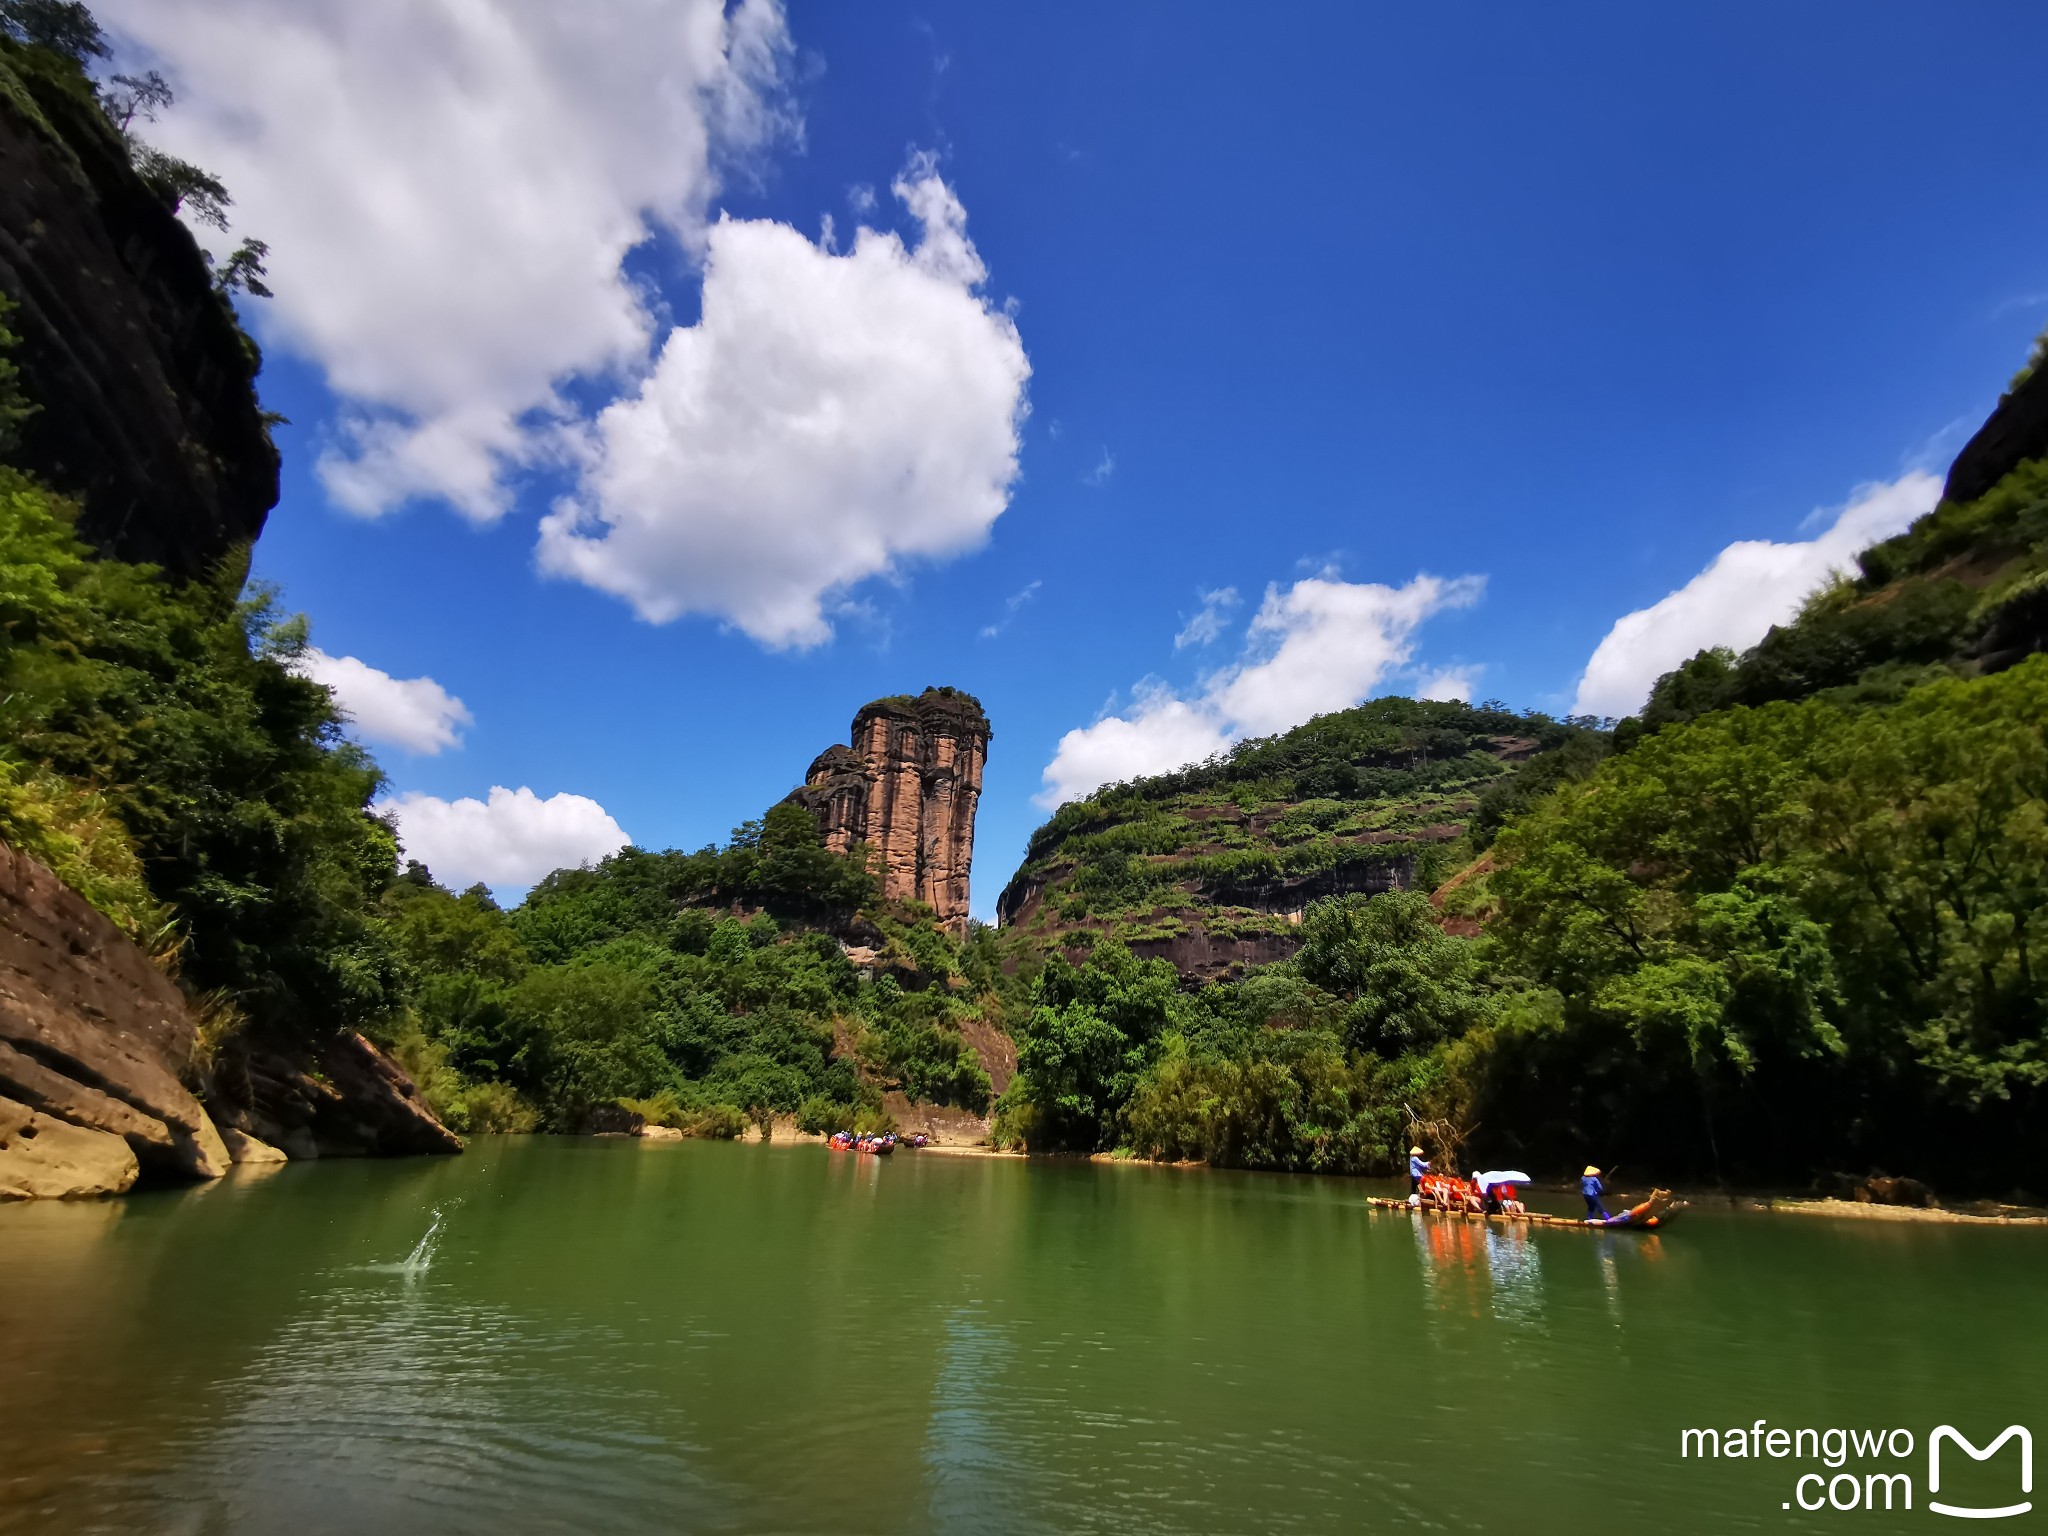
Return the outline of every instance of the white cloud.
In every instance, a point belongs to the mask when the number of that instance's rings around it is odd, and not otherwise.
[[[581,488],[542,523],[542,567],[622,597],[652,623],[695,612],[719,616],[770,647],[812,647],[831,636],[826,601],[861,579],[896,573],[907,559],[947,557],[982,545],[1014,482],[1029,363],[1013,320],[979,293],[986,272],[965,231],[965,210],[927,157],[916,157],[892,189],[923,228],[913,249],[892,234],[861,227],[850,250],[839,255],[774,222],[724,219],[711,228],[700,323],[674,331],[637,395],[614,403],[599,418]]]
[[[394,745],[416,754],[433,755],[462,743],[460,728],[474,721],[465,704],[430,677],[399,679],[354,657],[331,655],[309,646],[293,666],[302,675],[327,686],[360,735],[369,740]]]
[[[1035,579],[1005,600],[1005,611],[1002,619],[982,628],[979,636],[985,640],[997,637],[1014,621],[1018,613],[1033,600],[1042,586],[1042,579]]]
[[[1243,733],[1266,734],[1291,728],[1319,713],[1350,707],[1368,694],[1384,675],[1410,661],[1414,632],[1427,617],[1443,609],[1469,607],[1483,593],[1484,579],[1470,576],[1449,580],[1420,574],[1403,587],[1347,583],[1326,575],[1301,580],[1284,590],[1273,584],[1249,627],[1247,657],[1232,672],[1211,682],[1210,693],[1220,711]]]
[[[1113,475],[1116,465],[1114,456],[1105,445],[1097,461],[1082,477],[1084,483],[1094,487],[1104,483]]]
[[[1168,770],[1203,759],[1245,736],[1283,731],[1321,713],[1350,707],[1369,695],[1384,677],[1411,662],[1416,629],[1436,611],[1472,605],[1483,592],[1484,578],[1419,575],[1402,587],[1344,582],[1327,572],[1287,586],[1271,585],[1247,632],[1245,647],[1235,663],[1205,679],[1199,695],[1186,699],[1155,678],[1138,685],[1131,708],[1064,734],[1042,776],[1045,785],[1035,802],[1046,809],[1085,795],[1104,783]]]
[[[621,827],[594,799],[561,792],[543,800],[530,789],[493,786],[486,802],[468,796],[451,801],[417,792],[400,795],[378,806],[396,822],[405,857],[424,862],[442,884],[459,890],[477,882],[496,887],[529,885],[555,870],[600,860],[631,841]]]
[[[1656,603],[1619,618],[1595,650],[1578,685],[1573,713],[1621,717],[1642,707],[1658,677],[1707,647],[1726,646],[1740,651],[1760,641],[1772,626],[1792,618],[1806,597],[1834,572],[1850,568],[1858,551],[1902,531],[1940,499],[1941,480],[1917,470],[1891,483],[1862,486],[1824,532],[1804,542],[1741,541],[1725,547],[1701,573]]]
[[[1241,596],[1233,586],[1201,593],[1202,607],[1174,637],[1174,646],[1177,651],[1191,645],[1206,646],[1220,637],[1229,620],[1229,613],[1241,604]]]
[[[545,0],[371,0],[279,6],[274,0],[96,0],[102,22],[162,65],[180,94],[176,107],[148,131],[153,143],[215,171],[234,194],[236,230],[267,240],[274,299],[251,306],[265,339],[313,361],[348,408],[340,438],[319,464],[331,496],[349,510],[375,515],[411,497],[444,497],[471,518],[492,519],[507,509],[506,469],[560,452],[561,384],[574,376],[629,376],[643,368],[658,325],[647,295],[621,270],[625,254],[660,229],[696,249],[720,167],[800,130],[782,89],[791,49],[779,0],[743,0],[728,15],[722,0],[614,0],[576,7]]]
[[[1043,774],[1045,786],[1035,802],[1047,809],[1084,796],[1103,784],[1167,771],[1202,760],[1230,745],[1231,733],[1206,701],[1187,702],[1156,678],[1138,684],[1132,708],[1124,715],[1108,715],[1089,726],[1068,731],[1061,739]]]
[[[1416,695],[1419,699],[1469,703],[1481,668],[1477,666],[1460,666],[1437,669],[1426,674],[1417,685]]]

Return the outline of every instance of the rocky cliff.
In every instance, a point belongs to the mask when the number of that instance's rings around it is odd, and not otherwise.
[[[231,1155],[209,1116],[180,1078],[192,1057],[195,1029],[180,990],[111,922],[34,859],[0,845],[0,1197],[96,1194],[125,1191],[146,1171],[172,1178],[214,1178],[226,1170]]]
[[[1960,504],[1979,499],[2022,463],[2048,455],[2048,367],[2035,367],[2002,396],[1994,410],[1953,461],[1945,483],[1944,501]]]
[[[131,167],[126,147],[67,60],[0,40],[0,293],[15,306],[3,323],[20,339],[12,351],[26,398],[39,409],[23,423],[10,463],[81,503],[80,534],[100,552],[194,576],[258,534],[279,493],[279,462],[253,389],[260,356],[240,328],[189,230]]]
[[[195,1063],[196,1026],[181,990],[115,925],[39,862],[0,844],[0,1198],[74,1197],[124,1192],[139,1180],[215,1179],[233,1162],[270,1162],[323,1156],[458,1151],[463,1144],[430,1113],[403,1072],[369,1041],[346,1030],[321,1041],[271,1041],[255,1035],[231,1039],[210,1070]]]
[[[928,688],[919,696],[893,696],[868,703],[854,717],[850,745],[831,746],[812,763],[803,786],[791,798],[814,812],[829,850],[843,854],[856,842],[868,844],[885,899],[922,901],[933,909],[942,925],[959,936],[966,932],[976,811],[991,731],[978,699],[953,688]]]

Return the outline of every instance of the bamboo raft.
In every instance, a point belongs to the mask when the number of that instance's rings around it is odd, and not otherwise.
[[[1564,1227],[1586,1230],[1649,1230],[1661,1228],[1685,1208],[1686,1202],[1675,1198],[1669,1190],[1657,1189],[1645,1200],[1603,1221],[1533,1212],[1511,1213],[1486,1213],[1465,1208],[1448,1208],[1433,1202],[1411,1203],[1406,1200],[1383,1197],[1368,1197],[1368,1204],[1375,1208],[1456,1219]]]

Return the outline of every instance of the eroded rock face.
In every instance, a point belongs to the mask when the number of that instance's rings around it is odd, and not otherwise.
[[[868,844],[886,899],[920,901],[932,907],[944,927],[964,935],[968,916],[975,818],[991,731],[978,699],[950,688],[927,688],[922,695],[885,698],[866,705],[854,718],[850,744],[830,747],[814,761],[794,799],[816,814],[828,848],[843,855],[856,841]]]
[[[83,1198],[126,1192],[140,1175],[137,1157],[121,1136],[72,1124],[38,1112],[14,1100],[0,1096],[0,1199]]]
[[[178,988],[112,923],[35,859],[0,846],[0,1094],[36,1115],[118,1141],[142,1171],[182,1178],[216,1178],[229,1166],[230,1156],[210,1117],[180,1078],[193,1052],[194,1026]],[[22,1161],[41,1136],[14,1137],[0,1164]],[[93,1168],[88,1183],[105,1183],[104,1159],[84,1158]]]
[[[277,1148],[291,1159],[455,1153],[464,1142],[437,1119],[405,1072],[382,1050],[357,1032],[344,1030],[320,1040],[280,1039],[253,1030],[228,1041],[213,1072],[210,1101],[223,1126],[255,1141],[244,1161],[262,1160],[262,1149]]]
[[[16,304],[5,324],[20,338],[12,352],[25,394],[39,409],[23,423],[10,462],[80,502],[79,534],[102,553],[196,576],[257,535],[279,494],[279,462],[253,388],[260,360],[222,297],[190,232],[133,170],[120,137],[63,65],[39,51],[0,41],[0,292]]]
[[[439,1122],[398,1065],[364,1037],[348,1031],[320,1040],[273,1040],[254,1030],[227,1042],[205,1083],[205,1107],[182,1078],[192,1060],[195,1027],[180,990],[104,916],[36,860],[0,845],[0,1197],[79,1196],[120,1192],[140,1178],[217,1178],[233,1163],[343,1155],[393,1155],[460,1151],[462,1142]]]

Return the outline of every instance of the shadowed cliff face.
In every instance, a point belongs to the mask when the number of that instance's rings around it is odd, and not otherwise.
[[[2002,398],[1990,416],[1959,453],[1949,469],[1943,500],[1962,504],[1980,498],[2022,462],[2048,456],[2048,367],[2039,367]]]
[[[920,901],[932,907],[941,924],[957,935],[966,933],[975,819],[990,731],[978,700],[951,688],[929,688],[918,697],[897,696],[868,703],[854,718],[850,746],[831,746],[810,766],[805,785],[791,797],[814,813],[829,850],[843,855],[856,841],[869,844],[885,899]]]
[[[27,399],[40,408],[22,425],[11,463],[81,503],[80,536],[104,554],[194,576],[258,534],[279,493],[279,463],[253,389],[260,358],[220,295],[191,233],[131,168],[125,147],[68,63],[0,39],[0,291],[17,306],[5,323],[20,339],[13,351]]]

